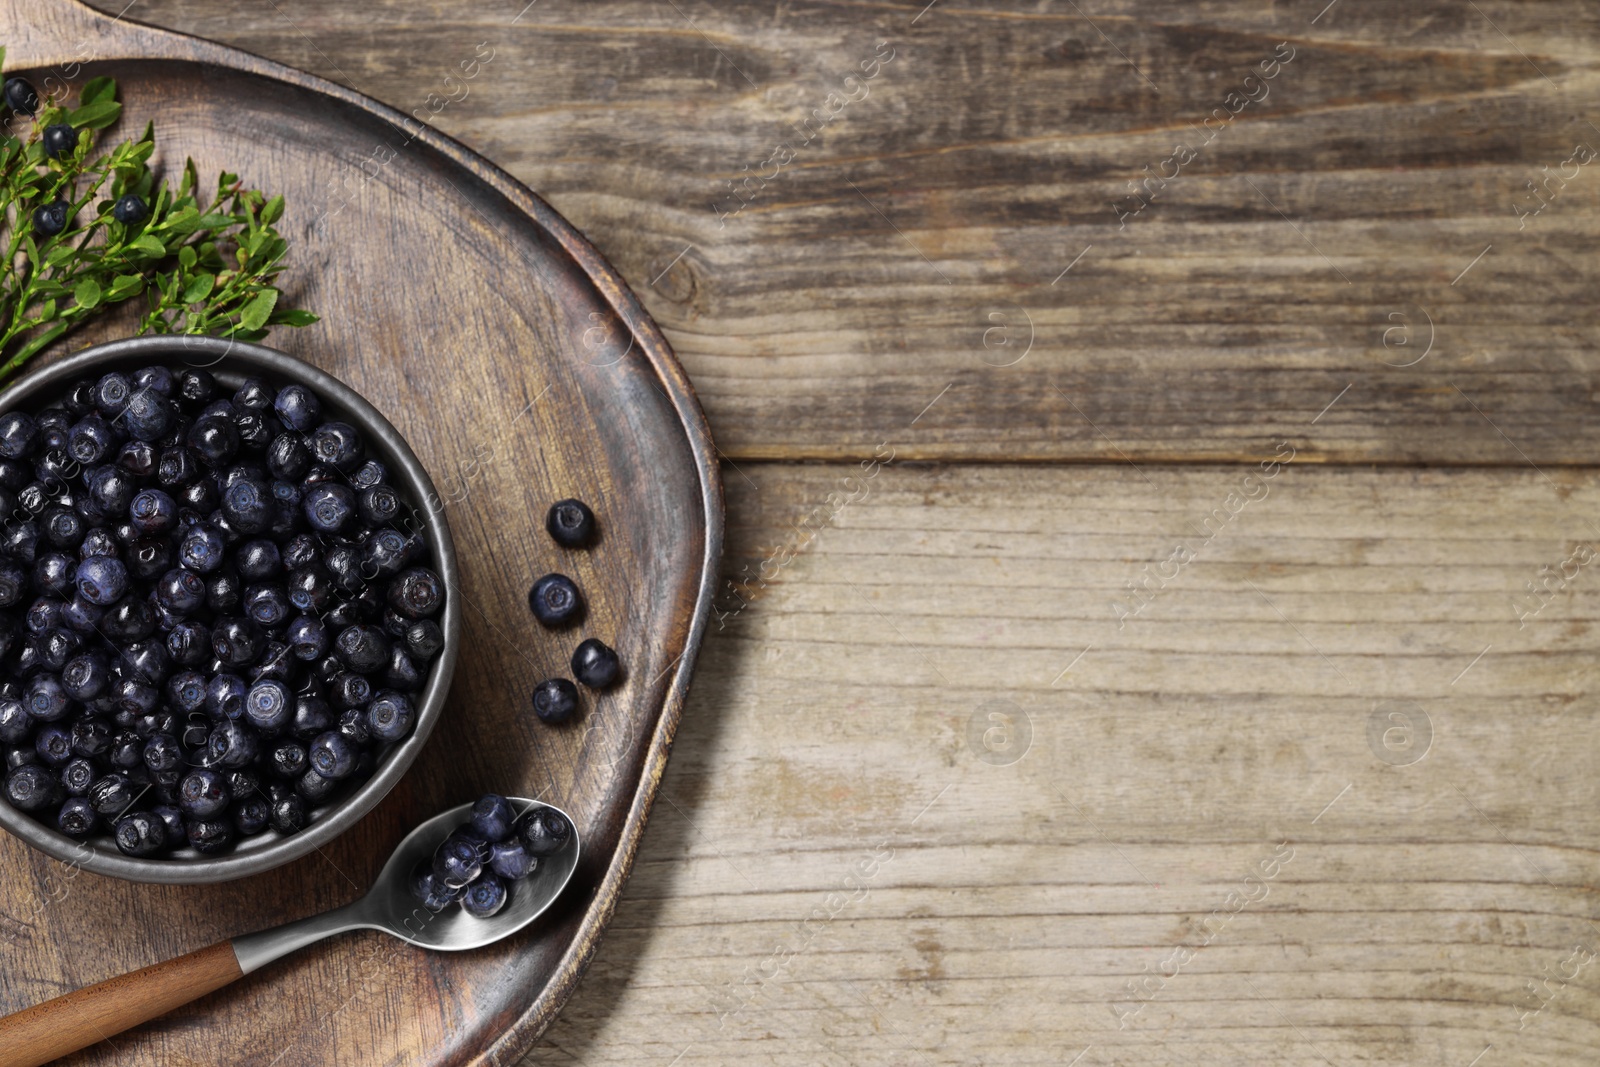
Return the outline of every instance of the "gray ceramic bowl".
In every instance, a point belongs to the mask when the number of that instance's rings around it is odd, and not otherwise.
[[[459,649],[458,571],[450,535],[441,511],[426,505],[438,499],[428,475],[398,432],[380,413],[348,386],[298,359],[269,348],[207,337],[139,337],[93,347],[24,377],[0,394],[0,414],[17,408],[35,412],[61,397],[69,383],[79,378],[160,363],[177,370],[192,367],[208,369],[222,384],[237,387],[245,377],[259,377],[273,384],[303,383],[322,399],[325,415],[335,415],[359,429],[370,453],[389,467],[395,487],[421,520],[432,549],[431,565],[445,581],[446,597],[441,623],[446,645],[434,661],[418,703],[418,718],[411,737],[380,754],[378,768],[369,780],[340,801],[315,813],[307,828],[286,838],[270,830],[242,842],[226,855],[204,856],[187,847],[158,860],[125,857],[107,834],[82,843],[62,835],[0,799],[0,826],[38,849],[62,861],[96,873],[143,882],[189,884],[221,882],[261,873],[307,854],[352,827],[386,795],[413,762],[440,717]]]

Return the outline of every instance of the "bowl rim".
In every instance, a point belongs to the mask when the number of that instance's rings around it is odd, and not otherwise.
[[[252,370],[307,385],[332,407],[351,420],[369,444],[376,444],[392,463],[395,486],[415,501],[431,543],[436,568],[447,592],[441,623],[445,644],[418,699],[417,722],[409,738],[387,751],[381,766],[365,784],[297,834],[285,837],[267,829],[273,840],[219,856],[143,859],[65,836],[0,798],[0,826],[31,846],[72,867],[137,882],[167,884],[212,884],[261,874],[309,854],[353,827],[391,791],[414,762],[441,716],[460,650],[459,570],[442,503],[429,475],[398,430],[366,399],[339,379],[293,355],[262,345],[203,335],[160,335],[122,339],[95,345],[27,374],[0,392],[0,414],[40,398],[93,368],[148,361],[182,362],[195,369]]]

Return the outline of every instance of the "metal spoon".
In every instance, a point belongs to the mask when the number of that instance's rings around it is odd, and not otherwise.
[[[401,841],[366,896],[344,907],[225,942],[73,992],[0,1019],[0,1067],[36,1067],[156,1017],[207,994],[290,953],[332,935],[362,929],[381,930],[418,947],[451,952],[482,947],[520,931],[549,908],[569,882],[579,858],[580,845],[575,823],[568,841],[555,855],[540,859],[533,873],[513,885],[507,904],[494,917],[479,919],[454,906],[439,914],[429,912],[410,894],[410,875],[419,860],[431,856],[451,831],[466,821],[472,808],[470,803],[455,807],[421,824]],[[534,808],[560,809],[532,800],[509,798],[519,814]]]

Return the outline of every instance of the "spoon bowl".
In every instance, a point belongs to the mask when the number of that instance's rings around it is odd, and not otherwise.
[[[574,873],[581,851],[578,831],[569,814],[537,800],[510,797],[517,818],[540,807],[560,813],[572,828],[567,841],[552,855],[540,858],[530,875],[510,885],[507,902],[499,912],[488,918],[473,917],[456,904],[435,914],[410,893],[411,872],[471,815],[472,803],[454,807],[420,824],[399,843],[368,893],[355,902],[335,910],[225,942],[76,991],[0,1019],[0,1067],[36,1067],[188,1003],[305,946],[335,934],[364,929],[380,930],[418,947],[449,952],[480,948],[519,932],[543,914],[562,893]]]

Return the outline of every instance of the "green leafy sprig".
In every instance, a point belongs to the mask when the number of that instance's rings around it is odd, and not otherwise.
[[[305,326],[318,320],[314,313],[284,306],[275,282],[286,266],[287,241],[273,228],[284,212],[284,199],[244,187],[236,174],[222,172],[209,204],[202,203],[194,161],[187,160],[175,190],[149,167],[155,147],[153,123],[138,137],[97,155],[95,134],[117,122],[122,110],[114,80],[101,77],[84,83],[76,108],[65,108],[53,98],[42,101],[33,121],[11,114],[9,126],[28,125],[21,135],[13,128],[0,137],[0,237],[7,251],[0,269],[0,382],[9,377],[30,358],[93,316],[144,293],[148,309],[139,322],[138,333],[212,335],[256,342],[274,325]],[[68,123],[78,134],[77,147],[53,160],[46,154],[42,136],[46,126]],[[34,212],[61,199],[68,205],[68,224],[51,237],[36,230]],[[124,225],[112,214],[119,197],[136,194],[149,209],[144,219]]]

